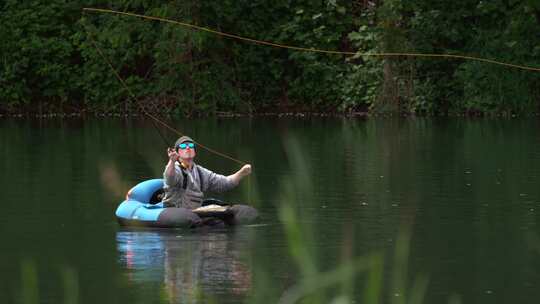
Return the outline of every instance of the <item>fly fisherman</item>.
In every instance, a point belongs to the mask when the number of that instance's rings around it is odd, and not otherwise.
[[[239,184],[240,180],[251,173],[251,165],[245,165],[234,174],[227,176],[217,174],[195,163],[194,159],[196,155],[195,148],[195,143],[189,136],[182,136],[176,141],[174,149],[168,148],[168,154],[169,160],[165,168],[164,175],[164,187],[165,195],[163,199],[164,206],[169,207],[185,208],[191,210],[201,207],[204,199],[204,192],[209,191],[219,193],[227,191],[235,187]],[[240,223],[245,220],[250,221],[257,216],[257,212],[254,208],[244,205],[235,205],[231,207],[234,215],[234,220],[228,224]]]

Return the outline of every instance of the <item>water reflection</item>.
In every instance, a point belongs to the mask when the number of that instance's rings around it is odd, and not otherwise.
[[[129,281],[136,284],[145,283],[157,283],[162,284],[167,300],[177,303],[189,302],[197,299],[208,298],[216,298],[221,295],[225,295],[229,298],[244,298],[252,285],[251,263],[245,255],[251,243],[252,232],[247,226],[239,229],[214,231],[154,230],[118,231],[116,236],[121,265],[126,268]]]

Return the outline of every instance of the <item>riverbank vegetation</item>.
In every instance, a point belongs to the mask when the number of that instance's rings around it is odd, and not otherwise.
[[[96,7],[169,19],[254,39],[307,48],[363,53],[411,53],[461,55],[478,57],[540,69],[540,4],[533,0],[464,1],[398,0],[249,1],[241,2],[168,1],[160,2],[143,0],[135,1],[23,1],[5,0],[0,13],[0,114],[44,114],[48,113],[91,114],[122,114],[146,111],[181,116],[201,116],[223,113],[259,114],[264,113],[335,113],[339,114],[382,113],[442,115],[478,114],[497,115],[535,113],[540,110],[540,72],[520,69],[472,60],[410,56],[378,56],[325,54],[292,50],[255,44],[177,25],[127,16],[84,12],[83,7]],[[118,71],[126,86],[116,78],[107,61]]]

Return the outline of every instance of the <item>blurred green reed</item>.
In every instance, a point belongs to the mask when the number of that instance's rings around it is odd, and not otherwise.
[[[62,270],[62,274],[64,294],[64,304],[74,304],[78,303],[79,295],[79,285],[78,272],[70,267],[64,267]]]
[[[354,252],[341,258],[340,264],[330,271],[322,272],[318,270],[313,243],[312,222],[306,219],[299,221],[304,215],[299,209],[314,201],[313,192],[313,185],[310,178],[311,170],[303,157],[305,154],[300,145],[292,136],[285,140],[286,153],[291,167],[291,176],[283,180],[278,214],[283,225],[288,244],[288,249],[300,272],[300,279],[298,283],[281,294],[280,303],[350,303],[354,301],[359,302],[355,297],[354,290],[358,289],[356,278],[363,275],[364,282],[362,299],[361,303],[384,303],[402,304],[406,303],[415,304],[423,303],[429,280],[427,276],[417,276],[411,287],[408,284],[407,266],[409,256],[410,230],[408,226],[401,227],[394,251],[391,282],[384,282],[384,253],[377,252],[363,256],[354,257]],[[453,303],[459,303],[459,298],[454,296]],[[350,246],[347,242],[343,242],[343,247]],[[385,283],[389,283],[390,287],[385,289]]]
[[[38,279],[36,267],[34,261],[28,259],[24,259],[21,263],[21,286],[20,303],[25,304],[32,304],[39,303],[39,296]]]
[[[34,304],[41,303],[39,292],[39,282],[38,269],[34,260],[32,259],[26,258],[21,261],[21,273],[19,303],[24,304]],[[60,269],[62,279],[64,295],[63,293],[64,300],[63,303],[68,304],[74,304],[79,303],[79,287],[78,272],[72,268],[67,266],[65,266]]]
[[[40,298],[38,268],[35,261],[33,259],[25,258],[20,262],[21,268],[20,293],[14,303],[29,304],[35,304],[42,303],[44,299]],[[77,270],[69,266],[60,266],[59,269],[60,275],[62,279],[63,295],[63,301],[57,303],[72,304],[76,304],[84,301],[80,301],[80,287],[79,274]],[[192,303],[207,303],[212,304],[218,302],[211,300],[206,300],[199,290],[195,290]],[[155,303],[157,299],[155,299],[144,296],[141,298],[136,299],[133,303],[138,304]],[[163,291],[157,301],[161,303],[174,303],[175,301],[168,298]],[[5,303],[10,303],[9,301]]]

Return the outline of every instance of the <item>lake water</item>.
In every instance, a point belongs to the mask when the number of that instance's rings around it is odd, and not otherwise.
[[[125,229],[118,225],[113,212],[131,187],[142,180],[161,177],[166,161],[166,144],[149,120],[108,119],[20,120],[0,119],[0,176],[2,207],[0,214],[0,300],[5,303],[275,303],[299,296],[306,303],[367,303],[537,303],[540,298],[540,161],[540,124],[539,120],[391,119],[310,119],[278,118],[182,120],[166,122],[206,146],[253,165],[253,175],[234,190],[219,197],[228,201],[249,203],[259,209],[262,218],[259,224],[222,230]],[[197,162],[219,173],[230,174],[241,165],[198,148]],[[177,135],[159,128],[171,146]]]

